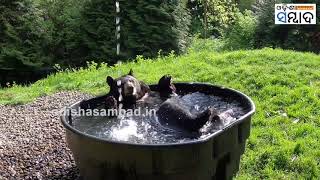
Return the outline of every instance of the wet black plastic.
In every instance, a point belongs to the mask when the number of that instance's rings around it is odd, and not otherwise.
[[[155,145],[157,144],[138,144],[118,142],[99,138],[85,134],[73,128],[71,124],[72,122],[71,117],[62,115],[61,120],[63,125],[66,129],[66,137],[68,145],[72,152],[83,179],[88,180],[189,180],[216,180],[231,179],[239,170],[240,157],[244,153],[246,140],[250,136],[251,117],[255,111],[255,106],[252,100],[244,94],[238,91],[227,88],[201,83],[175,83],[178,93],[181,94],[192,92],[199,92],[229,98],[237,99],[246,110],[247,113],[240,118],[205,139],[197,140],[190,142]],[[79,108],[79,102],[68,108]],[[156,91],[158,86],[152,84],[150,88]],[[86,102],[90,103],[90,100]]]

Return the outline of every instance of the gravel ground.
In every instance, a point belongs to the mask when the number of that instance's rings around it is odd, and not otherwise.
[[[11,180],[22,179],[79,179],[79,174],[69,149],[67,148],[65,140],[65,132],[60,122],[59,111],[64,107],[80,100],[89,98],[91,96],[77,92],[61,92],[50,96],[40,97],[35,101],[26,105],[8,106],[0,105],[0,180],[7,179]]]

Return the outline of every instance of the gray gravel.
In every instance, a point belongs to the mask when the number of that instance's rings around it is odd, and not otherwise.
[[[79,174],[70,151],[66,145],[65,138],[65,132],[60,122],[59,115],[59,111],[64,107],[82,99],[87,99],[92,96],[77,92],[61,92],[50,96],[40,97],[35,101],[26,105],[8,106],[0,105],[0,180],[7,179],[13,180],[20,179],[79,179]]]

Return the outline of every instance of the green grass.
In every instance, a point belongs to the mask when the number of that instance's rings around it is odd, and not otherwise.
[[[320,64],[320,56],[309,53],[301,53],[290,51],[267,49],[246,51],[224,52],[218,52],[194,48],[188,54],[177,57],[173,55],[152,60],[137,58],[135,63],[120,64],[110,68],[104,65],[97,69],[93,63],[90,68],[74,71],[62,72],[51,76],[28,87],[23,87],[16,85],[10,88],[0,90],[0,104],[19,104],[29,102],[42,95],[46,95],[63,90],[76,90],[96,94],[102,94],[108,91],[105,81],[107,74],[115,77],[128,72],[130,68],[134,69],[136,76],[147,83],[156,83],[163,74],[172,74],[176,82],[187,81],[207,82],[237,89],[252,97],[257,107],[257,112],[253,118],[251,135],[248,141],[246,151],[242,158],[240,171],[236,179],[320,179]]]

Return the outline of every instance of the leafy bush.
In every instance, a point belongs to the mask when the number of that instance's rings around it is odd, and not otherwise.
[[[204,14],[203,5],[202,1],[198,0],[188,0],[187,6],[190,11],[191,15],[191,33],[194,34],[199,34],[203,36],[205,32],[204,29]]]
[[[255,35],[255,46],[259,48],[268,46],[269,47],[279,47],[287,49],[291,49],[303,51],[312,51],[318,53],[320,52],[320,25],[274,25],[274,3],[299,3],[299,0],[286,0],[285,2],[278,0],[273,0],[269,1],[265,0],[260,0],[257,4],[256,14],[258,18],[258,24],[257,29]],[[318,1],[312,0],[308,0],[303,3],[315,3]],[[317,17],[319,17],[320,6],[317,6]],[[319,18],[317,18],[317,24],[319,24]]]
[[[220,38],[208,39],[210,38],[206,39],[200,38],[199,34],[198,36],[197,34],[193,39],[192,43],[189,49],[188,50],[189,53],[198,52],[221,52],[225,50],[226,43],[225,39]]]
[[[254,36],[256,28],[257,22],[251,11],[247,10],[242,13],[238,12],[236,15],[235,19],[234,24],[230,26],[230,30],[225,34],[225,39],[226,43],[225,45],[227,49],[235,50],[236,49],[252,49],[254,46]]]
[[[217,37],[222,36],[229,27],[230,25],[234,23],[235,17],[237,12],[239,11],[236,5],[237,4],[232,1],[228,0],[193,0],[189,1],[189,8],[192,9],[193,23],[192,22],[193,28],[193,32],[199,33],[200,32],[204,37],[204,27],[206,27],[206,25],[204,21],[205,15],[206,14],[208,35]],[[205,2],[207,5],[207,10],[205,14],[205,11]],[[198,31],[195,29],[199,28]]]

